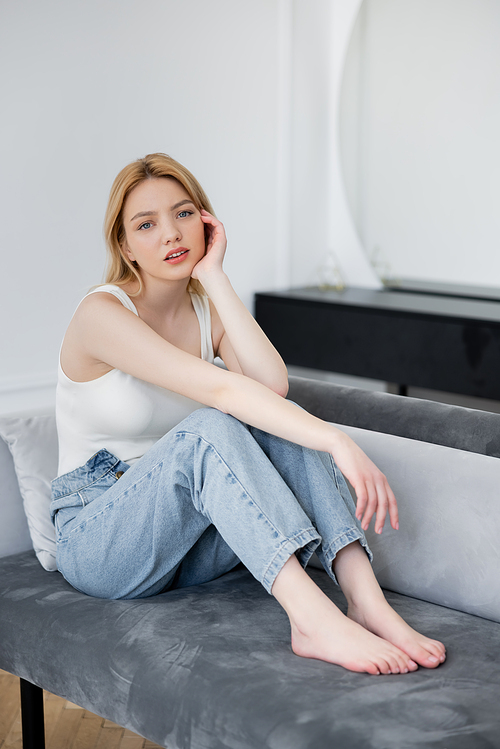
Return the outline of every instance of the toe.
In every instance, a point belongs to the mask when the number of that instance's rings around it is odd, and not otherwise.
[[[380,675],[381,672],[377,663],[373,661],[368,661],[360,665],[360,669],[355,669],[360,671],[364,671],[372,675]]]
[[[412,654],[412,658],[419,664],[427,668],[435,668],[442,663],[441,656],[436,654],[430,650],[423,647],[413,653]]]
[[[377,665],[381,674],[387,675],[391,673],[392,671],[389,657],[382,657],[377,663]]]
[[[424,658],[426,657],[430,665],[429,667],[433,668],[444,662],[446,658],[446,651],[444,645],[440,642],[431,640],[423,645],[424,653]]]
[[[407,673],[410,669],[408,662],[409,660],[407,655],[402,651],[396,649],[384,654],[384,659],[388,667],[387,671],[384,670],[383,673],[394,674]]]
[[[440,664],[440,659],[433,655],[428,655],[426,660],[430,665],[431,668],[435,667]]]
[[[428,668],[435,668],[443,662],[445,658],[444,647],[439,643],[435,641],[414,639],[406,642],[402,649],[416,664]]]

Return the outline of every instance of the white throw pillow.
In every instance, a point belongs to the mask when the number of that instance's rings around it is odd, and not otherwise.
[[[53,571],[57,570],[56,559],[56,546],[55,531],[50,516],[49,508],[51,499],[51,481],[57,475],[58,457],[58,448],[55,415],[44,415],[28,418],[0,418],[0,435],[7,444],[11,452],[27,519],[31,538],[37,558],[46,570]]]

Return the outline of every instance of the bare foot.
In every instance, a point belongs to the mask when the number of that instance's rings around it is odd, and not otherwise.
[[[371,632],[345,616],[326,596],[325,600],[315,600],[314,617],[301,622],[301,626],[291,619],[292,635],[292,648],[295,654],[303,657],[314,658],[340,665],[349,670],[359,672],[365,672],[376,675],[406,673],[418,669],[417,664],[401,649]]]
[[[427,668],[435,668],[446,660],[446,651],[444,645],[440,642],[426,637],[412,628],[395,612],[382,595],[374,597],[369,604],[365,599],[362,607],[357,607],[350,601],[347,616],[352,620],[376,635],[390,642],[405,653],[418,664]]]
[[[340,665],[349,670],[374,674],[390,674],[407,673],[418,668],[417,663],[401,648],[363,627],[351,617],[346,617],[312,580],[302,568],[293,554],[285,564],[275,579],[272,589],[272,593],[288,614],[292,633],[292,650],[299,656],[318,659]]]
[[[447,658],[443,643],[428,638],[412,629],[388,604],[377,582],[367,556],[357,541],[345,547],[338,553],[334,563],[334,570],[348,602],[348,617],[371,632],[388,641],[403,651],[415,662],[427,668],[435,668]]]

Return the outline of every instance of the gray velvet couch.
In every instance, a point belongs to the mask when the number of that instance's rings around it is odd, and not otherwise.
[[[46,491],[42,480],[20,463],[19,439],[12,437],[13,420],[0,419],[0,432],[9,443],[17,470],[5,441],[0,442],[0,667],[22,678],[25,745],[36,746],[39,736],[38,685],[172,749],[408,749],[412,748],[477,749],[500,746],[500,499],[500,415],[292,378],[289,397],[317,415],[344,428],[385,471],[400,501],[401,531],[386,528],[381,537],[368,536],[375,555],[375,570],[391,604],[416,628],[447,643],[448,661],[436,670],[421,669],[408,675],[373,677],[317,661],[298,658],[290,650],[288,621],[280,607],[242,567],[211,583],[136,601],[111,601],[90,598],[72,589],[58,573],[44,570],[32,550],[17,479],[24,492]],[[343,597],[322,570],[311,568],[310,574],[337,604],[344,607]],[[52,437],[46,437],[43,448],[53,450]]]

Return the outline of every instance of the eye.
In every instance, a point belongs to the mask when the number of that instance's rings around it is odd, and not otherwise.
[[[152,222],[145,222],[138,227],[139,230],[143,229],[147,229],[151,227],[152,226]]]
[[[193,215],[193,211],[187,210],[187,209],[180,212],[179,211],[178,218],[182,218],[186,217],[190,215]]]

